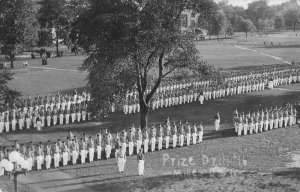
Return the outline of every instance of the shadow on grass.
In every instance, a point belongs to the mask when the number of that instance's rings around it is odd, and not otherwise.
[[[275,45],[271,46],[265,46],[255,47],[258,48],[270,49],[283,48],[300,48],[300,45]]]
[[[140,191],[157,190],[161,187],[168,186],[178,181],[180,181],[193,178],[194,179],[200,178],[207,179],[212,177],[209,173],[204,173],[206,174],[201,174],[201,176],[195,176],[193,177],[189,176],[188,178],[183,175],[166,175],[154,177],[146,177],[132,176],[130,179],[130,176],[120,177],[118,177],[110,179],[96,180],[89,182],[84,182],[81,184],[88,184],[90,189],[93,189],[94,191],[103,192],[108,192],[113,191],[111,192],[126,191]],[[118,180],[113,182],[108,182],[115,179]],[[123,180],[122,182],[122,179],[126,179],[129,177],[129,180]],[[69,190],[71,191],[66,191],[68,192],[75,191],[73,190]],[[104,182],[100,184],[96,184],[100,182]]]
[[[293,168],[289,168],[288,170],[281,171],[279,172],[275,172],[274,175],[279,176],[288,177],[293,179],[297,179],[300,180],[300,168],[296,168],[297,167]]]
[[[218,139],[222,138],[235,137],[237,136],[235,132],[234,133],[234,129],[222,129],[224,130],[215,131],[211,131],[205,134],[205,136],[203,140],[209,140]]]
[[[87,87],[79,87],[77,88],[67,89],[63,89],[59,91],[60,94],[64,94],[73,95],[75,94],[75,90],[77,90],[77,93],[81,95],[83,91],[87,90]],[[52,91],[47,93],[55,95],[58,93],[54,91]],[[81,72],[80,69],[79,72]]]

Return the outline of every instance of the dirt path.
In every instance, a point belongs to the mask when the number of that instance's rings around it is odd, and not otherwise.
[[[251,49],[235,45],[235,47],[246,51],[250,51],[255,52],[261,55],[272,58],[273,59],[281,62],[287,64],[291,65],[291,64],[290,62],[285,60],[282,58],[275,56],[267,54],[264,53],[254,49]]]

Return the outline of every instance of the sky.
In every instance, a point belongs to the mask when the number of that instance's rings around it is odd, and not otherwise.
[[[228,0],[229,4],[231,4],[235,6],[241,6],[245,8],[247,8],[247,5],[252,2],[256,0]],[[269,5],[273,5],[280,4],[284,2],[288,1],[290,0],[269,0]],[[217,2],[223,1],[221,0],[214,0]]]

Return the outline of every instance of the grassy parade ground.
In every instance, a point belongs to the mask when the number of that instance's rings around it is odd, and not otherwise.
[[[50,169],[19,176],[20,191],[29,192],[60,192],[139,191],[213,191],[279,191],[291,191],[298,192],[300,188],[300,128],[296,126],[277,129],[257,134],[238,137],[234,132],[232,120],[234,108],[245,113],[267,107],[273,107],[300,101],[300,84],[293,84],[259,92],[255,92],[207,101],[202,105],[195,103],[150,111],[149,118],[149,124],[156,123],[162,123],[169,117],[171,122],[180,120],[195,123],[203,122],[204,128],[204,138],[201,144],[153,152],[145,155],[145,173],[143,177],[137,176],[137,164],[136,155],[127,158],[125,173],[119,174],[116,159],[102,160],[80,165],[62,167],[58,169]],[[238,34],[232,39],[204,41],[196,42],[196,46],[202,57],[217,68],[230,68],[234,67],[279,64],[294,62],[300,62],[300,34],[287,32],[260,36],[255,35],[245,38],[243,34]],[[22,91],[23,96],[39,94],[43,96],[54,94],[58,91],[65,92],[84,87],[87,82],[86,78],[87,73],[78,70],[84,60],[85,56],[66,56],[58,58],[49,58],[47,66],[42,66],[40,59],[28,60],[29,66],[24,68],[22,64],[24,60],[16,61],[14,72],[14,79],[9,85],[13,88]],[[60,126],[48,127],[39,132],[35,130],[24,130],[11,133],[3,133],[0,138],[0,146],[10,146],[16,139],[20,143],[55,141],[59,139],[66,139],[69,129],[80,139],[85,132],[88,136],[95,137],[99,130],[107,128],[114,132],[129,128],[131,124],[137,125],[139,121],[139,114],[125,115],[120,112],[115,112],[101,122],[90,122]],[[0,190],[7,192],[13,190],[13,180],[3,176],[0,180]],[[220,131],[214,131],[213,120],[216,111],[220,111],[221,123]]]

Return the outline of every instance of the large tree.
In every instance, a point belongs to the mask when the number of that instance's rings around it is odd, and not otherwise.
[[[73,30],[78,34],[74,36],[79,44],[89,53],[89,57],[85,61],[83,68],[89,71],[88,77],[95,108],[103,108],[108,103],[114,102],[119,97],[124,97],[126,91],[131,88],[135,87],[139,95],[141,127],[146,129],[150,101],[163,80],[174,73],[184,72],[193,73],[200,72],[203,68],[203,62],[199,60],[195,46],[189,34],[181,34],[181,14],[188,9],[201,14],[203,17],[215,10],[215,3],[211,0],[196,1],[174,0],[106,0],[104,1],[92,0],[89,10],[82,14],[77,22],[77,27]]]
[[[255,31],[256,27],[255,26],[250,19],[245,19],[241,17],[237,17],[235,22],[236,26],[235,27],[237,31],[241,32],[245,32],[246,36],[247,39],[248,36],[248,32],[252,32]]]
[[[38,18],[41,26],[40,37],[40,46],[50,45],[54,42],[56,43],[54,43],[56,47],[56,53],[58,57],[59,55],[59,42],[60,40],[68,42],[68,26],[70,22],[69,20],[69,16],[68,14],[69,12],[67,8],[67,1],[65,0],[43,0],[39,2],[40,6],[40,8],[38,12]]]
[[[248,4],[248,10],[247,8],[246,13],[248,17],[253,23],[257,28],[258,24],[259,19],[265,20],[266,19],[270,18],[270,7],[268,5],[268,1],[266,0],[258,0],[253,2],[252,2]]]
[[[231,24],[229,20],[228,20],[226,15],[221,9],[220,11],[219,11],[212,17],[211,18],[208,22],[208,33],[211,35],[215,35],[217,36],[222,35],[226,35],[226,34],[231,28]]]
[[[287,27],[294,30],[295,33],[296,29],[296,28],[300,21],[300,9],[297,7],[292,7],[294,8],[290,8],[286,10],[284,16],[286,27]]]
[[[37,21],[35,15],[33,4],[31,1],[23,0],[13,0],[15,1],[7,0],[2,0],[0,3],[0,43],[3,45],[2,50],[4,50],[4,53],[9,55],[11,64],[11,68],[14,68],[13,62],[15,53],[18,51],[35,45],[38,38],[38,30],[39,26]]]
[[[224,0],[218,3],[219,8],[226,14],[227,18],[230,22],[230,24],[233,28],[235,25],[236,17],[241,17],[246,18],[247,16],[245,12],[245,9],[242,7],[237,6],[229,5],[228,1]]]
[[[259,19],[257,26],[257,29],[265,32],[270,30],[274,29],[274,20],[268,19],[264,19],[266,20]]]
[[[283,15],[282,14],[278,14],[275,16],[274,23],[274,28],[277,29],[283,29],[285,26],[285,20]]]

